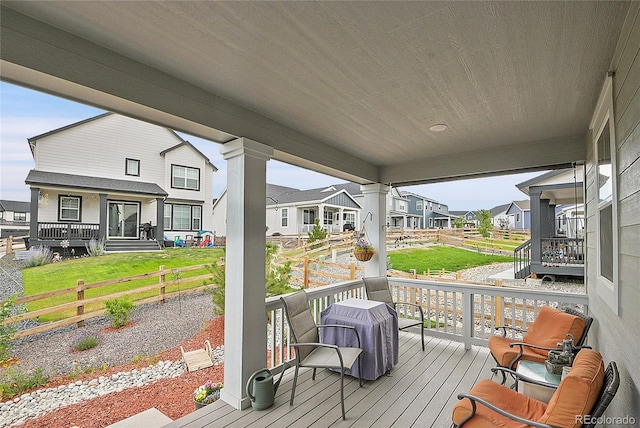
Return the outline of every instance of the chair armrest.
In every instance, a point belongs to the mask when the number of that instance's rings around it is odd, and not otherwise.
[[[526,333],[528,331],[525,329],[523,329],[516,327],[504,325],[502,326],[495,326],[494,328],[497,330],[501,329],[503,330],[502,335],[504,337],[506,337],[507,329],[522,333]]]
[[[358,331],[357,330],[354,326],[350,326],[337,324],[326,324],[324,325],[317,325],[317,328],[342,328],[352,330],[356,335],[358,346],[358,348],[361,348],[361,343]]]
[[[523,342],[514,342],[509,344],[509,347],[512,347],[519,346],[522,352],[523,347],[525,347],[537,349],[550,351],[553,350],[562,351],[562,347],[544,347],[531,344]]]
[[[498,372],[498,371],[512,375],[516,380],[516,387],[518,380],[523,380],[530,383],[551,388],[557,389],[559,385],[557,385],[533,379],[518,372],[504,367],[498,366],[490,369],[494,373]]]
[[[395,305],[393,306],[403,305],[410,306],[418,308],[420,315],[421,320],[424,321],[424,314],[422,306],[417,304],[405,302],[398,302],[393,304]]]
[[[464,393],[457,396],[457,398],[461,400],[465,398],[470,399],[472,406],[472,413],[457,426],[461,427],[475,415],[476,411],[476,402],[503,416],[526,425],[532,426],[538,428],[554,428],[553,426],[522,418],[516,415],[514,415],[498,407],[479,397]]]

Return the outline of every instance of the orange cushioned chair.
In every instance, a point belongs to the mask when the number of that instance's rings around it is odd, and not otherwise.
[[[528,331],[510,327],[495,327],[504,331],[502,336],[491,336],[489,340],[489,347],[492,355],[499,366],[515,370],[519,360],[527,360],[544,363],[548,358],[548,351],[552,349],[558,349],[558,344],[564,340],[567,334],[571,334],[576,341],[574,346],[581,347],[593,319],[571,309],[560,311],[550,307],[542,306]],[[521,341],[516,340],[505,337],[507,328],[526,333]],[[505,379],[503,376],[503,384]]]
[[[576,357],[572,369],[564,378],[547,404],[529,397],[510,388],[487,379],[479,381],[468,394],[458,394],[459,401],[454,407],[452,417],[454,426],[471,428],[484,427],[523,427],[532,426],[541,428],[560,427],[575,427],[592,426],[591,422],[601,416],[617,391],[619,384],[619,376],[615,363],[611,362],[605,372],[602,357],[596,350],[584,349]]]

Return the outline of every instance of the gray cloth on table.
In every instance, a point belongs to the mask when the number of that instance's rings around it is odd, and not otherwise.
[[[322,325],[335,324],[355,326],[360,336],[360,346],[363,350],[362,356],[362,369],[361,378],[368,380],[374,380],[393,368],[398,362],[398,320],[396,311],[384,303],[358,299],[350,299],[332,305],[321,312],[321,321]],[[320,328],[322,343],[351,347],[358,347],[356,336],[352,331],[334,328]],[[345,372],[354,377],[358,377],[358,368],[355,364],[352,370]]]

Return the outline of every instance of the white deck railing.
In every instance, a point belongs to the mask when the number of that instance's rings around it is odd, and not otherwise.
[[[425,334],[450,340],[463,342],[467,350],[473,345],[486,346],[491,335],[495,334],[495,327],[501,325],[513,325],[526,328],[535,318],[541,306],[550,306],[560,308],[571,307],[588,314],[588,295],[520,288],[462,284],[397,278],[389,278],[395,302],[408,301],[422,305],[426,320]],[[284,309],[279,298],[273,297],[266,300],[266,305],[268,320],[268,336],[269,366],[275,368],[292,359],[291,347],[287,346],[290,333],[284,314]],[[312,311],[319,325],[321,312],[332,303],[354,297],[366,298],[362,280],[344,282],[307,290]],[[410,316],[414,315],[401,313],[400,316]]]

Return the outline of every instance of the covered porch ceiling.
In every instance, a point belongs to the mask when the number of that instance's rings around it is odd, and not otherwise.
[[[244,136],[275,148],[276,159],[359,183],[377,182],[404,185],[566,166],[586,158],[584,139],[620,33],[629,2],[266,2],[129,2],[3,1],[1,13],[1,79],[83,102],[222,143]],[[429,130],[434,124],[447,124],[443,133]]]

